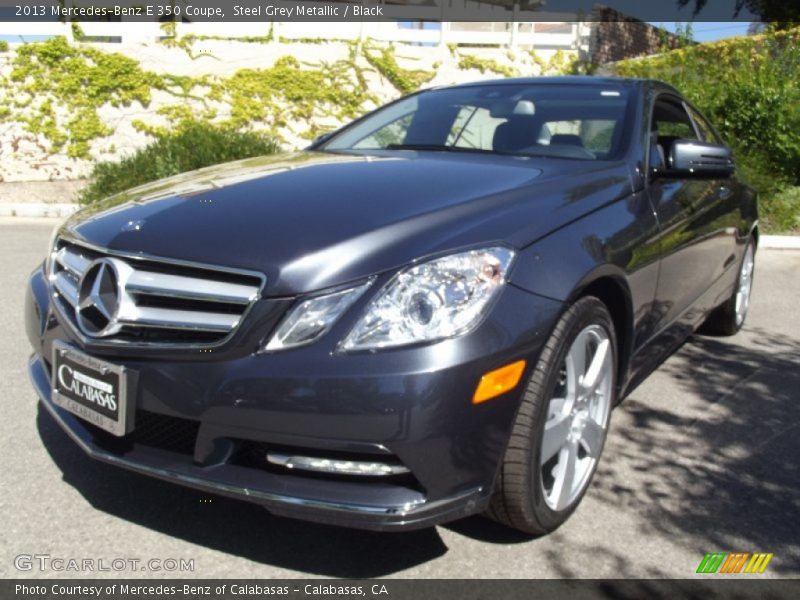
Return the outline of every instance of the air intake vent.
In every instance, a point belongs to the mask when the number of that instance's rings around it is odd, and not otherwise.
[[[137,344],[218,344],[233,333],[249,308],[259,296],[264,282],[259,275],[154,259],[141,259],[105,252],[60,240],[51,259],[50,280],[60,306],[79,331],[88,337]]]

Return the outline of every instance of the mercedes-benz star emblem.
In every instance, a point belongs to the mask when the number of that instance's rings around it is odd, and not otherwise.
[[[118,328],[117,319],[120,304],[117,272],[113,263],[110,259],[101,258],[93,262],[85,272],[79,284],[79,294],[77,310],[77,318],[78,324],[84,333],[93,337],[103,337],[115,333]]]

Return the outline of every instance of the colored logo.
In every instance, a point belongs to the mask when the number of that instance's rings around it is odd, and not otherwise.
[[[759,573],[763,573],[766,569],[773,556],[773,553],[748,553],[744,552],[736,553],[729,553],[720,552],[716,553],[706,553],[696,571],[697,573],[706,574],[711,574],[715,573],[722,574]]]

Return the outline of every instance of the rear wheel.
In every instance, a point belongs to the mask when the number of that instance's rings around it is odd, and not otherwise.
[[[748,241],[740,266],[736,285],[729,299],[710,314],[699,330],[703,333],[722,335],[734,335],[741,329],[745,321],[750,305],[754,267],[755,244],[752,238]]]
[[[616,366],[616,339],[612,320],[604,304],[598,298],[586,297],[575,303],[562,317],[551,335],[527,384],[519,411],[503,461],[488,514],[491,518],[522,531],[540,535],[554,530],[566,520],[579,504],[593,476],[605,442],[611,409],[614,403]]]

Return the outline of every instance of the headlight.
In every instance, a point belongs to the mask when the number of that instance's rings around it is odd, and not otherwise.
[[[265,350],[270,351],[305,345],[314,342],[328,332],[338,319],[362,294],[371,285],[372,280],[360,286],[308,299],[295,306],[283,320],[265,347]]]
[[[396,275],[378,294],[369,305],[366,311],[340,346],[345,351],[397,346],[454,337],[469,332],[478,325],[486,313],[491,302],[505,282],[507,273],[514,254],[513,250],[503,247],[494,247],[459,253],[409,267]]]

